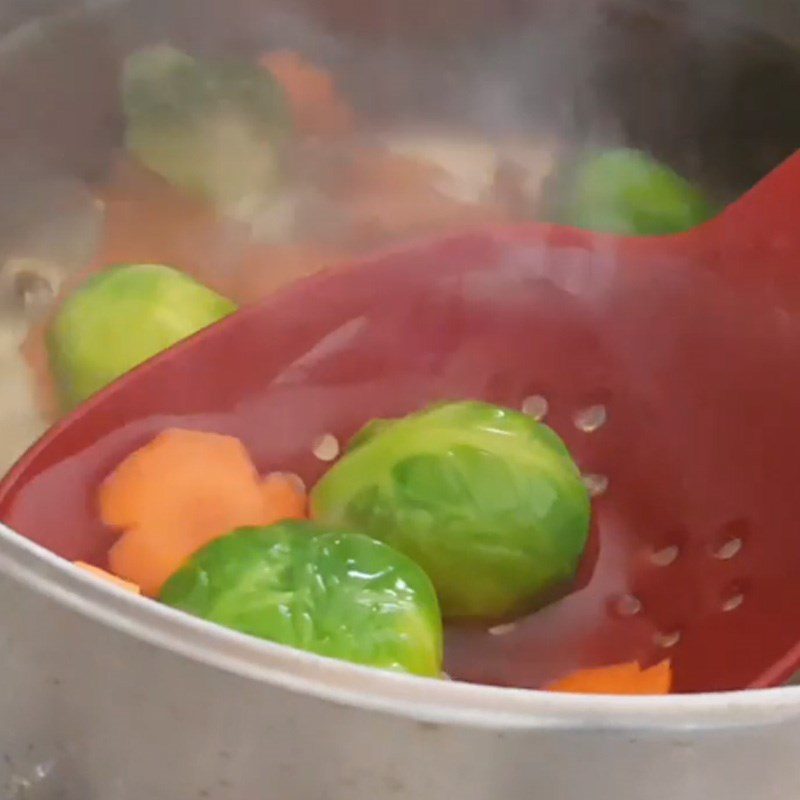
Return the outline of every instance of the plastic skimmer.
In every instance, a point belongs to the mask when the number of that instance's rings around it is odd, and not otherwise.
[[[166,427],[179,426],[230,433],[244,440],[261,470],[294,470],[311,484],[328,466],[314,454],[316,442],[343,442],[369,418],[404,414],[440,399],[477,398],[526,409],[555,428],[571,448],[594,495],[593,536],[573,593],[503,629],[452,628],[448,631],[446,670],[457,679],[534,688],[575,668],[638,659],[645,663],[672,658],[678,691],[722,690],[778,684],[800,666],[800,156],[793,157],[712,222],[685,235],[631,240],[541,224],[473,232],[401,248],[297,283],[187,341],[126,376],[58,424],[18,463],[0,487],[0,520],[66,558],[101,561],[113,538],[94,513],[97,485],[124,456]]]

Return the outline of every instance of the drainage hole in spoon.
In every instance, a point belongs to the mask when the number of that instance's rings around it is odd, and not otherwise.
[[[609,479],[606,475],[590,473],[583,475],[582,480],[588,491],[590,496],[594,498],[604,495],[607,491],[609,487]]]
[[[578,430],[584,433],[593,433],[599,430],[602,426],[606,424],[608,417],[606,406],[601,404],[597,404],[580,410],[576,412],[573,418],[573,423]]]
[[[494,626],[488,629],[488,633],[493,636],[501,636],[506,635],[514,631],[517,626],[517,622],[508,622],[510,623],[505,623]]]
[[[743,546],[743,542],[741,538],[735,537],[725,541],[716,548],[713,553],[714,557],[719,560],[730,560],[739,554]]]
[[[743,548],[749,531],[749,526],[747,521],[743,519],[736,519],[723,526],[719,534],[711,544],[710,548],[712,557],[721,561],[728,561],[738,556]]]
[[[653,643],[657,646],[664,649],[670,649],[676,646],[679,642],[681,638],[681,632],[677,630],[672,630],[674,631],[656,632],[653,636]]]
[[[340,450],[339,440],[333,434],[325,433],[317,438],[313,443],[312,448],[313,455],[320,461],[329,462],[333,461],[338,457]]]
[[[654,566],[661,567],[666,567],[674,563],[679,556],[680,550],[677,545],[670,545],[653,551],[650,556],[650,561]]]
[[[643,605],[641,600],[633,594],[626,593],[616,597],[611,600],[610,607],[613,614],[620,618],[629,618],[638,615],[643,609]]]
[[[736,580],[729,584],[720,594],[720,610],[725,613],[729,613],[738,609],[743,605],[747,591],[746,581]]]
[[[544,420],[549,410],[549,404],[546,398],[541,395],[532,395],[525,398],[521,404],[521,409],[523,413],[538,421]]]
[[[730,612],[739,608],[742,604],[744,600],[744,595],[741,593],[735,593],[722,600],[721,609],[724,612]]]

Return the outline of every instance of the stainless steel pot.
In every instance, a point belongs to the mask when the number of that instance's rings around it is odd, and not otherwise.
[[[5,529],[0,540],[0,600],[4,654],[0,692],[0,746],[6,798],[85,800],[188,800],[195,798],[279,798],[283,800],[422,800],[457,797],[467,800],[548,798],[614,800],[730,799],[789,800],[800,793],[797,746],[800,729],[800,689],[649,699],[580,698],[398,677],[300,653],[218,629],[94,584]]]
[[[0,525],[0,797],[33,800],[161,800],[222,799],[329,800],[540,798],[614,800],[789,800],[800,796],[800,689],[646,699],[584,698],[403,678],[315,657],[213,627],[93,582]],[[36,192],[24,219],[14,217],[13,191],[35,174],[65,182],[85,234],[98,223],[79,199],[82,181],[101,177],[120,134],[115,75],[121,54],[138,43],[164,35],[202,49],[254,50],[265,43],[307,47],[338,63],[352,93],[377,120],[446,118],[448,124],[484,131],[525,127],[568,142],[591,136],[644,144],[726,196],[740,190],[800,144],[800,60],[792,49],[800,19],[789,3],[691,4],[445,0],[429,2],[353,0],[269,6],[257,0],[81,4],[45,0],[36,8],[0,3],[0,111],[0,245],[10,257],[20,241],[35,241],[36,220],[54,213]],[[25,326],[27,315],[10,300],[3,318],[15,332]],[[73,243],[76,264],[86,254]]]

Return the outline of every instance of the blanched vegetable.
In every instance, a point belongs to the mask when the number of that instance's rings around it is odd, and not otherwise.
[[[115,267],[97,274],[69,296],[56,314],[47,333],[48,355],[63,407],[72,408],[125,373],[169,347],[235,311],[235,304],[180,272],[164,266],[147,264]]]
[[[547,691],[582,694],[631,695],[658,695],[669,694],[672,684],[672,671],[670,661],[666,660],[644,670],[636,661],[604,667],[580,670],[545,687]]]
[[[350,133],[355,123],[352,110],[339,93],[332,77],[327,71],[308,61],[296,52],[283,50],[266,54],[258,60],[261,66],[268,69],[284,90],[296,129],[303,134],[327,136]]]
[[[166,583],[160,598],[163,602],[197,616],[247,634],[324,655],[375,667],[433,677],[440,675],[442,651],[441,621],[434,589],[424,572],[408,558],[379,542],[362,535],[343,532],[331,532],[307,522],[287,522],[264,528],[242,528],[208,545]]]
[[[278,521],[305,516],[305,493],[303,485],[289,475],[273,474],[261,480],[243,444],[234,437],[199,431],[172,429],[165,431],[126,458],[102,484],[98,497],[101,518],[106,525],[124,531],[109,552],[109,564],[115,575],[139,585],[145,594],[153,596],[159,592],[165,581],[181,567],[191,555],[211,541],[238,527],[248,525],[267,525]]]
[[[620,235],[663,235],[685,232],[713,217],[713,208],[701,192],[677,173],[643,153],[632,149],[616,149],[582,157],[565,169],[556,192],[558,196],[555,221],[577,227]]]
[[[445,617],[499,617],[521,609],[543,591],[573,577],[587,541],[590,505],[586,487],[564,444],[550,429],[521,413],[478,402],[460,402],[432,408],[396,421],[374,421],[355,437],[343,458],[311,490],[311,516],[327,524],[360,530],[395,547],[419,563],[434,582]]]
[[[134,594],[141,594],[141,590],[139,586],[133,583],[126,581],[111,573],[101,569],[95,566],[82,561],[74,561],[74,566],[81,570],[109,583],[130,592]]]
[[[278,150],[291,128],[288,105],[281,88],[269,71],[254,64],[235,61],[204,62],[168,46],[162,45],[137,51],[128,57],[124,66],[122,86],[123,106],[127,122],[126,143],[129,150],[146,166],[180,188],[207,199],[220,209],[234,211],[243,204],[248,207],[273,193],[279,179]]]

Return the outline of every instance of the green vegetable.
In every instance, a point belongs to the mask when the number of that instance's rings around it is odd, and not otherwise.
[[[211,202],[222,210],[233,211],[274,193],[279,181],[278,149],[289,133],[291,125],[288,104],[282,90],[269,71],[253,63],[230,61],[208,62],[197,60],[169,46],[163,45],[137,51],[128,57],[123,68],[122,99],[126,121],[126,146],[143,164],[176,186]]]
[[[441,675],[442,627],[436,594],[426,574],[411,560],[382,543],[359,534],[329,531],[311,522],[292,521],[261,528],[242,528],[209,544],[190,559],[189,563],[171,578],[162,590],[161,601],[191,614],[250,635],[324,655],[374,667],[432,677]]]
[[[587,540],[590,511],[589,497],[578,470],[563,443],[552,430],[521,413],[478,402],[460,402],[434,407],[396,421],[376,420],[357,435],[340,461],[320,480],[311,493],[312,516],[325,523],[360,530],[404,552],[422,566],[434,582],[445,617],[500,617],[524,608],[542,592],[574,576]]]
[[[711,204],[699,190],[671,169],[641,152],[630,149],[617,149],[595,154],[586,155],[567,167],[558,179],[555,221],[581,228],[621,235],[663,235],[687,231],[710,219],[715,214]]]
[[[47,338],[49,359],[63,405],[68,409],[75,406],[125,373],[169,347],[235,311],[236,304],[180,272],[165,266],[144,264],[110,268],[93,277],[66,299],[49,328]]]

